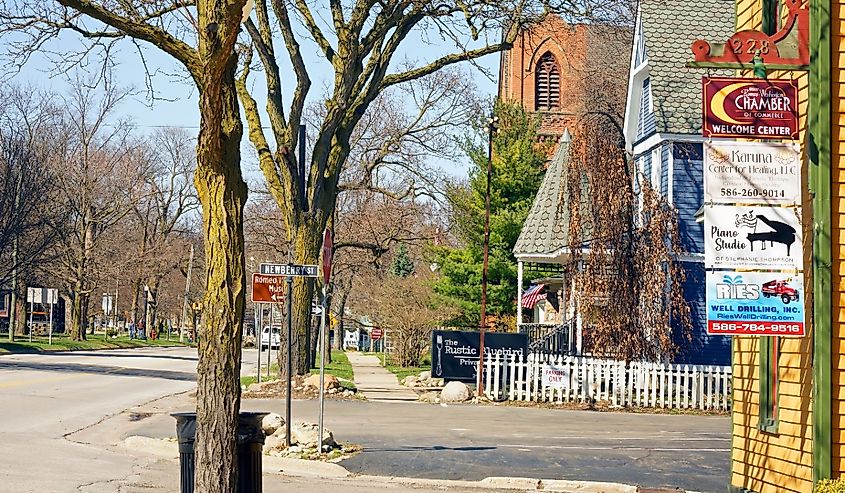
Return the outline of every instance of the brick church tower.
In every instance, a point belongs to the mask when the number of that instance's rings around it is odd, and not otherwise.
[[[630,30],[602,25],[568,24],[558,17],[551,15],[521,32],[510,50],[501,53],[498,96],[501,100],[521,103],[527,111],[541,114],[540,139],[556,142],[567,127],[572,129],[577,118],[589,109],[613,112],[621,118],[624,112],[628,67],[628,55],[630,51]]]

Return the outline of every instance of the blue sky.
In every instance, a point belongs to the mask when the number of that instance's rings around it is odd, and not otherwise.
[[[195,132],[198,124],[197,92],[179,64],[153,46],[146,44],[140,44],[143,55],[143,63],[135,44],[123,40],[112,53],[111,59],[116,65],[113,73],[118,85],[134,88],[138,94],[121,106],[120,112],[130,116],[141,131],[162,126],[179,126]],[[456,50],[454,42],[438,36],[434,30],[413,32],[404,43],[402,52],[397,54],[394,65],[409,62],[417,65]],[[47,55],[32,58],[15,80],[60,92],[67,88],[69,74],[55,74],[55,65]],[[301,36],[302,50],[312,78],[312,86],[309,96],[312,100],[321,96],[332,76],[329,67],[318,51],[316,44],[308,36]],[[489,97],[496,93],[496,84],[478,68],[464,64],[469,74],[473,77],[482,96]],[[79,37],[72,33],[65,33],[46,47],[56,52],[72,51],[82,46]],[[249,179],[259,179],[249,143],[245,137],[243,153],[245,171]],[[440,166],[454,176],[466,176],[466,158],[457,155],[454,163],[440,162]],[[478,60],[476,64],[494,76],[498,73],[499,55],[493,54]],[[283,45],[278,41],[277,48],[283,74],[292,74]],[[155,99],[151,100],[147,91],[144,64],[151,69]],[[263,80],[260,75],[251,77],[255,96],[263,98]],[[290,84],[284,86],[285,101],[289,101],[293,78]],[[93,60],[88,69],[96,70],[100,66]],[[500,33],[490,32],[490,40],[495,41]],[[259,106],[263,109],[264,101],[259,99]],[[480,45],[472,42],[470,48]]]

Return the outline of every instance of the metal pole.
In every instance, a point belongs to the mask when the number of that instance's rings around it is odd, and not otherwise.
[[[263,307],[261,303],[255,303],[254,306],[258,308],[256,313],[254,308],[254,315],[257,319],[256,338],[257,360],[257,372],[256,370],[257,382],[260,383],[261,381],[261,327],[263,327]]]
[[[52,297],[48,297],[49,313],[49,324],[48,341],[48,345],[52,345],[53,320],[53,307],[54,305]]]
[[[186,314],[188,307],[188,300],[191,281],[191,277],[194,249],[192,244],[190,250],[189,262],[187,272],[186,285],[184,295],[183,307],[182,311],[182,315],[179,332],[179,341],[183,343],[183,336]]]
[[[325,353],[326,349],[325,340],[325,327],[327,306],[326,305],[326,286],[323,284],[322,293],[323,297],[322,302],[322,312],[319,338],[320,350],[320,372],[319,407],[318,430],[318,449],[321,454],[323,450],[322,446],[323,428],[324,407],[325,391],[324,387],[325,375]]]
[[[32,340],[33,322],[34,300],[34,292],[30,302],[31,303],[29,317],[29,341],[31,344]],[[29,287],[28,290],[29,292]]]
[[[118,326],[119,319],[118,310],[119,283],[119,279],[115,279],[115,293],[113,310],[114,320],[114,330],[116,335],[119,335]]]
[[[286,350],[287,356],[286,367],[287,378],[286,387],[286,400],[285,419],[286,427],[285,446],[290,448],[291,412],[292,370],[292,281],[292,277],[288,276],[286,279],[287,290],[286,309],[287,339]]]
[[[272,340],[273,318],[274,304],[270,304],[269,323],[268,343],[267,366],[267,380],[269,381],[271,374],[270,366],[271,366]]]
[[[494,120],[492,116],[488,126],[488,145],[486,179],[485,212],[483,255],[482,286],[481,301],[481,320],[479,350],[479,363],[477,371],[477,393],[480,393],[483,387],[484,343],[485,332],[487,325],[486,305],[487,301],[488,267],[489,244],[490,232],[490,204],[492,169],[492,143],[494,127]]]

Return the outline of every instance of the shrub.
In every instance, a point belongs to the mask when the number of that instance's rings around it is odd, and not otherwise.
[[[814,491],[816,493],[845,493],[845,479],[838,478],[840,479],[829,479],[821,480],[817,485]]]

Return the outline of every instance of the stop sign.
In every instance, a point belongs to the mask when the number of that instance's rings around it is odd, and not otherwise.
[[[331,274],[333,247],[333,240],[331,230],[327,229],[324,232],[322,252],[323,258],[322,266],[324,285],[328,285],[329,279]]]

